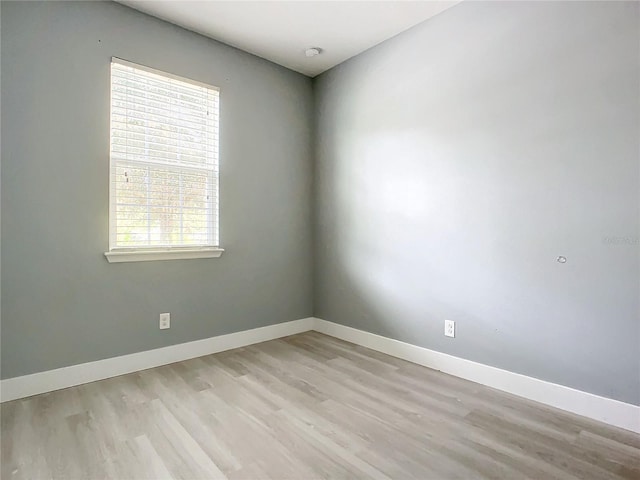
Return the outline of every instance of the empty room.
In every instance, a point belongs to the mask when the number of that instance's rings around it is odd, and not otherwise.
[[[0,1],[0,216],[0,477],[4,480],[283,479],[559,479],[640,479],[640,1],[234,1],[121,0],[115,1]]]

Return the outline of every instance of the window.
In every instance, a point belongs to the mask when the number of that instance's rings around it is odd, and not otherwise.
[[[214,87],[113,58],[111,64],[111,79],[110,232],[109,251],[105,254],[110,262],[207,257],[220,256],[218,222],[219,89]]]

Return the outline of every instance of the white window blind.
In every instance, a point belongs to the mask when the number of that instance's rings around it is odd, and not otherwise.
[[[218,180],[219,90],[215,87],[188,80],[114,58],[111,64],[111,146],[110,169],[110,251],[210,247],[218,247]]]

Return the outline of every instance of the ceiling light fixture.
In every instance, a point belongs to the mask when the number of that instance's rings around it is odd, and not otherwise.
[[[322,49],[317,47],[310,47],[305,50],[305,53],[306,57],[314,57],[321,54],[322,53]]]

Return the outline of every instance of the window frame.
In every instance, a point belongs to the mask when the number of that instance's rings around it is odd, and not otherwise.
[[[224,251],[219,244],[220,233],[219,226],[220,221],[219,194],[219,152],[215,159],[215,164],[214,168],[198,167],[192,169],[207,174],[208,181],[215,185],[213,189],[215,193],[210,200],[207,215],[214,215],[212,219],[207,221],[208,236],[216,245],[210,244],[189,246],[184,245],[125,247],[115,245],[116,228],[114,224],[116,220],[116,183],[113,176],[114,171],[119,163],[138,163],[142,166],[161,168],[162,162],[152,160],[148,162],[135,160],[114,159],[112,131],[113,125],[113,100],[112,96],[113,82],[113,63],[143,71],[166,78],[175,80],[217,92],[218,98],[218,143],[220,126],[219,114],[220,104],[220,88],[215,86],[118,58],[112,56],[110,64],[110,83],[109,152],[109,251],[103,253],[110,263],[203,258],[216,258],[221,256]],[[189,170],[189,166],[182,165],[175,168],[181,172]],[[167,164],[167,171],[173,165]]]

